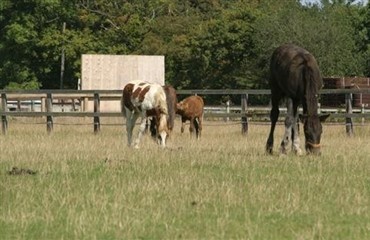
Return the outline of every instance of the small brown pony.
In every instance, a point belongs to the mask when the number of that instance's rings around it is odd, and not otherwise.
[[[181,133],[185,132],[184,131],[184,126],[186,121],[189,120],[190,122],[190,128],[189,126],[190,135],[192,136],[195,128],[196,137],[198,140],[201,136],[202,128],[203,117],[204,107],[204,103],[203,99],[199,96],[189,96],[177,104],[177,112],[181,117],[182,124],[181,129]]]
[[[281,153],[286,154],[288,149],[289,142],[292,141],[292,149],[296,154],[301,155],[300,143],[299,139],[297,122],[298,118],[298,107],[301,103],[303,107],[303,115],[299,115],[300,120],[304,123],[305,147],[307,153],[320,154],[321,149],[320,142],[322,131],[322,127],[321,122],[325,121],[330,114],[319,116],[317,111],[318,107],[318,103],[319,91],[323,85],[322,79],[318,65],[313,55],[303,48],[291,44],[287,44],[279,47],[273,52],[270,64],[270,77],[269,82],[271,89],[271,101],[272,107],[270,115],[271,123],[271,127],[266,146],[266,152],[272,154],[274,138],[273,134],[279,114],[279,104],[281,99],[286,98],[287,114],[285,121],[285,134],[281,143],[280,149]]]

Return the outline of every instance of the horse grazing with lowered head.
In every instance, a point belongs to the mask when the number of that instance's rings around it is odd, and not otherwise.
[[[272,154],[274,138],[273,136],[279,113],[279,104],[281,99],[286,98],[287,114],[285,121],[285,133],[280,146],[281,153],[286,154],[288,150],[288,145],[292,140],[292,149],[296,154],[301,155],[302,153],[300,146],[297,121],[298,121],[298,106],[302,103],[303,111],[303,115],[299,115],[300,120],[304,123],[305,147],[307,153],[320,154],[321,149],[320,142],[322,131],[322,126],[321,122],[325,121],[329,114],[320,116],[317,114],[319,90],[324,86],[318,65],[313,55],[303,48],[290,44],[279,46],[272,54],[270,65],[270,75],[269,82],[271,90],[271,100],[272,108],[270,113],[271,127],[266,146],[266,152]]]
[[[158,143],[163,147],[165,147],[167,134],[168,136],[167,119],[168,111],[166,99],[166,95],[161,85],[155,83],[151,83],[139,81],[132,81],[124,86],[122,98],[122,111],[126,118],[126,125],[128,144],[130,147],[132,144],[132,135],[135,124],[138,117],[142,117],[137,139],[135,140],[134,147],[138,149],[140,140],[145,130],[146,120],[148,115],[154,116],[158,119],[156,126],[158,130],[157,135]]]
[[[181,129],[181,133],[185,132],[184,131],[184,126],[186,121],[189,120],[190,122],[190,128],[189,126],[190,135],[192,136],[195,128],[196,136],[197,140],[201,137],[202,127],[203,117],[204,107],[204,103],[203,99],[199,96],[189,96],[177,104],[177,112],[181,117],[182,124]]]
[[[167,119],[167,128],[171,133],[174,127],[175,117],[176,119],[177,104],[178,100],[177,99],[177,95],[176,91],[173,87],[169,85],[164,85],[163,88],[165,92],[168,112]],[[155,115],[153,117],[150,122],[150,129],[151,135],[154,139],[157,135],[157,129],[156,124],[158,121]]]

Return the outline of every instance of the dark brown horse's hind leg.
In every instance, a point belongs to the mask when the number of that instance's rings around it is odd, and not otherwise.
[[[270,114],[271,126],[270,131],[266,145],[266,152],[270,154],[272,154],[273,150],[274,136],[274,132],[277,120],[278,120],[279,112],[278,103],[273,103],[273,105]]]

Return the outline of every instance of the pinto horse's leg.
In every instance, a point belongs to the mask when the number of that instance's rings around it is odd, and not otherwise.
[[[131,146],[132,142],[132,138],[133,130],[135,125],[136,119],[137,121],[138,114],[133,111],[130,111],[130,110],[126,108],[125,110],[126,112],[126,128],[127,134],[128,146]]]
[[[277,96],[273,94],[272,95],[271,101],[272,107],[270,114],[271,126],[270,131],[266,145],[266,151],[267,153],[272,154],[273,150],[274,136],[274,132],[277,120],[278,120],[279,112],[279,106],[280,96],[275,97]]]
[[[146,118],[147,118],[145,113],[143,113],[141,117],[142,117],[141,122],[139,128],[138,136],[137,137],[135,141],[134,147],[137,148],[139,148],[139,144],[142,136],[145,132],[146,126]]]
[[[298,105],[297,101],[295,102],[293,102],[294,120],[292,132],[292,142],[293,142],[292,146],[292,150],[298,155],[302,155],[302,151],[300,147],[299,131],[298,114]]]
[[[287,115],[285,121],[285,133],[281,143],[280,149],[281,153],[286,154],[287,152],[288,146],[290,142],[292,134],[292,131],[293,125],[297,124],[293,121],[295,120],[294,115],[293,105],[293,101],[291,98],[287,98],[286,101],[287,111]]]

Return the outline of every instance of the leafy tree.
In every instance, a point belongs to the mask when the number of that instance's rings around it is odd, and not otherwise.
[[[87,53],[116,54],[156,54],[165,55],[166,71],[166,82],[178,88],[266,88],[267,84],[269,60],[273,50],[282,43],[291,42],[306,48],[314,54],[319,62],[323,75],[370,75],[370,31],[370,6],[355,5],[352,0],[321,1],[319,5],[302,5],[298,0],[287,0],[281,1],[259,0],[240,1],[236,0],[157,0],[150,1],[72,0],[1,0],[0,5],[0,88],[59,88],[61,72],[61,52],[65,52],[64,88],[76,88],[77,80],[80,76],[81,55]],[[65,22],[67,28],[62,32],[62,27]]]
[[[317,59],[323,75],[326,76],[337,76],[362,75],[364,70],[362,60],[356,45],[354,25],[351,21],[352,17],[358,10],[358,6],[348,5],[341,1],[331,3],[327,1],[323,1],[321,5],[303,6],[294,1],[283,1],[280,8],[275,6],[272,10],[268,6],[261,9],[261,17],[257,19],[256,23],[255,46],[256,55],[258,59],[256,69],[263,70],[265,77],[260,79],[268,79],[268,64],[272,51],[278,46],[286,42],[294,43],[303,47],[310,51]],[[262,83],[266,84],[267,80]]]

